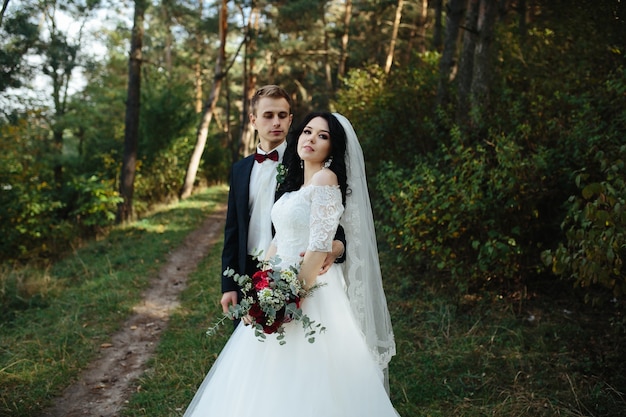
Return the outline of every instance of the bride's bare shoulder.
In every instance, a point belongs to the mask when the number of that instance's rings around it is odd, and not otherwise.
[[[338,185],[338,181],[337,176],[332,170],[328,169],[322,169],[313,175],[311,180],[311,184],[320,186],[327,185]]]

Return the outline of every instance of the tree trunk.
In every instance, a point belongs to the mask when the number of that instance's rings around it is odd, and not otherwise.
[[[418,43],[419,44],[418,49],[419,52],[422,53],[426,52],[427,27],[428,23],[428,0],[421,0],[421,10],[419,20],[419,30],[418,34],[419,38]]]
[[[249,155],[255,145],[254,136],[255,132],[251,127],[249,123],[250,101],[257,88],[257,80],[256,61],[255,57],[257,49],[257,45],[256,40],[258,36],[260,15],[259,17],[259,8],[253,5],[248,22],[248,34],[245,45],[246,49],[244,60],[244,72],[243,77],[244,81],[243,98],[243,103],[241,117],[241,122],[240,137],[237,143],[232,146],[232,162],[235,162],[241,154],[245,156]]]
[[[194,103],[195,113],[201,113],[203,103],[202,99],[203,95],[203,87],[202,66],[200,61],[202,54],[203,43],[202,40],[203,38],[200,25],[199,23],[195,29],[195,43],[194,47],[195,51],[194,76],[195,77],[194,84],[195,96]],[[203,0],[198,0],[198,15],[200,19],[202,18]]]
[[[526,0],[518,0],[517,10],[519,18],[519,24],[518,24],[521,43],[524,43],[527,36],[527,17],[526,15],[527,11]]]
[[[274,51],[271,49],[267,49],[265,52],[265,65],[267,68],[267,84],[274,84],[275,77],[277,72],[276,67],[277,60],[275,58]]]
[[[0,11],[0,28],[2,25],[3,17],[5,13],[8,6],[9,0],[4,0],[3,3],[2,7]]]
[[[346,63],[348,54],[349,34],[350,25],[352,13],[352,0],[347,0],[345,7],[345,12],[343,24],[343,33],[341,39],[341,48],[338,68],[337,71],[337,79],[336,81],[338,86],[341,79],[345,75],[346,69]]]
[[[428,17],[428,0],[421,0],[419,8],[419,14],[416,14],[413,22],[410,26],[409,34],[407,38],[403,61],[401,65],[405,66],[410,64],[416,51],[419,54],[425,53],[427,49],[426,38],[427,40]],[[416,48],[413,44],[417,44]]]
[[[203,101],[202,102],[203,94],[203,90],[202,69],[200,61],[198,55],[194,64],[194,92],[195,90],[194,104],[195,114],[201,113]]]
[[[196,140],[196,144],[190,160],[180,195],[181,200],[187,198],[191,195],[196,176],[207,139],[209,127],[216,104],[219,97],[222,82],[225,75],[224,67],[225,59],[225,48],[228,17],[227,0],[222,0],[220,16],[220,45],[215,67],[214,80],[212,88],[204,109],[203,115],[197,131]]]
[[[442,49],[443,35],[442,22],[443,4],[443,0],[433,0],[433,6],[435,10],[435,22],[433,32],[432,50],[436,51],[441,51]]]
[[[457,42],[460,24],[463,14],[465,4],[465,0],[451,0],[446,7],[447,11],[446,18],[446,34],[443,52],[440,62],[438,91],[437,92],[437,106],[443,106],[448,100],[448,90],[450,81],[453,76],[453,70],[455,66],[455,58],[457,46]]]
[[[173,42],[172,29],[172,19],[170,11],[168,8],[169,6],[165,1],[161,1],[161,13],[162,23],[164,26],[165,33],[164,46],[164,62],[168,77],[172,77],[172,46]]]
[[[492,47],[494,34],[494,30],[497,14],[497,0],[481,0],[480,4],[478,20],[478,30],[479,34],[475,52],[474,61],[473,77],[470,94],[471,104],[473,108],[472,115],[472,123],[476,126],[480,126],[482,119],[482,115],[489,109],[490,101],[490,91],[493,67],[492,56]]]
[[[457,124],[463,126],[467,124],[470,107],[470,93],[473,75],[474,57],[478,32],[477,25],[480,0],[469,0],[469,8],[466,17],[463,36],[463,44],[459,62],[459,68],[457,78],[458,93],[456,115]]]
[[[134,183],[136,167],[139,129],[140,96],[141,82],[142,47],[144,31],[144,15],[147,5],[145,0],[135,0],[134,21],[131,39],[131,47],[129,59],[129,75],[126,107],[125,128],[124,149],[119,191],[123,200],[118,206],[116,219],[118,223],[126,222],[133,218],[133,205]]]
[[[72,44],[68,40],[68,35],[59,30],[55,21],[56,5],[44,5],[44,13],[50,40],[44,44],[45,58],[42,70],[45,75],[49,77],[52,87],[52,98],[54,109],[54,117],[50,123],[52,132],[52,148],[54,160],[53,166],[54,180],[56,187],[61,187],[63,183],[63,156],[65,121],[67,110],[68,89],[73,71],[77,66],[76,62],[84,25],[84,20],[78,32],[78,41]]]
[[[62,161],[63,147],[63,129],[59,124],[55,124],[52,128],[52,139],[53,137],[52,147],[55,157],[53,168],[53,175],[56,188],[61,188],[63,181],[63,165]]]
[[[390,43],[385,66],[385,74],[389,74],[393,63],[394,54],[395,50],[395,46],[397,39],[399,28],[402,16],[403,0],[398,0],[398,3],[395,16]]]
[[[323,31],[323,40],[325,53],[324,54],[324,63],[326,86],[327,95],[329,96],[332,95],[333,91],[332,73],[331,64],[329,40],[329,36],[327,28],[328,24],[325,18],[325,13],[322,13]]]

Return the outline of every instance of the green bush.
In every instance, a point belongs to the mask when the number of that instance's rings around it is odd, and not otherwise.
[[[576,286],[584,288],[603,287],[610,290],[613,296],[620,298],[626,295],[626,272],[623,268],[623,263],[626,256],[626,186],[624,178],[626,178],[626,146],[622,146],[616,155],[599,152],[595,155],[605,176],[600,182],[589,181],[590,175],[583,169],[578,175],[576,181],[581,190],[580,195],[571,196],[569,200],[570,206],[562,226],[566,233],[566,242],[561,244],[554,250],[548,250],[543,253],[545,263],[550,266],[555,274],[573,279]],[[596,302],[602,299],[602,293],[593,297],[588,291],[586,295],[588,300]]]
[[[337,108],[351,119],[362,143],[372,184],[372,198],[382,238],[393,247],[404,263],[431,273],[432,277],[462,291],[497,283],[502,288],[519,288],[538,278],[549,280],[557,279],[542,261],[542,251],[559,247],[562,254],[554,271],[571,271],[575,268],[590,268],[590,263],[575,265],[571,253],[565,257],[566,248],[581,248],[587,238],[580,230],[567,232],[575,215],[602,216],[605,209],[571,205],[578,199],[567,199],[576,193],[576,177],[585,172],[585,185],[594,184],[585,193],[600,205],[607,196],[616,200],[611,216],[618,216],[620,185],[609,179],[605,166],[617,166],[615,160],[597,160],[596,154],[616,155],[623,142],[626,125],[626,73],[621,65],[624,50],[617,46],[608,49],[591,47],[597,43],[571,36],[572,26],[566,24],[557,31],[540,22],[522,39],[517,39],[511,30],[498,39],[499,58],[494,69],[489,109],[478,125],[456,126],[454,103],[448,108],[436,108],[437,56],[424,55],[411,66],[396,69],[388,76],[376,67],[350,72],[337,99]],[[594,283],[602,273],[613,297],[621,278],[614,279],[616,267],[623,258],[623,244],[619,240],[619,221],[612,219],[616,229],[593,237],[604,239],[600,247],[607,259],[594,265],[603,270],[585,278]],[[580,51],[579,59],[573,61],[559,49],[566,46],[568,51]],[[585,292],[590,291],[586,281],[576,281],[579,287],[584,284]],[[607,8],[598,8],[597,13],[606,14]],[[610,241],[617,247],[607,250]]]
[[[68,251],[73,243],[85,237],[90,237],[103,228],[113,224],[115,209],[118,199],[113,182],[99,179],[96,175],[80,175],[68,168],[64,173],[67,180],[61,188],[54,184],[50,161],[47,157],[47,137],[44,132],[28,127],[24,120],[2,126],[0,139],[8,145],[6,151],[0,155],[0,232],[4,238],[0,241],[0,261],[36,261],[55,256]]]
[[[427,53],[416,57],[414,65],[399,68],[387,76],[379,66],[371,66],[364,69],[353,69],[343,81],[343,88],[339,91],[334,107],[341,113],[350,119],[356,130],[362,145],[365,158],[368,163],[368,172],[376,172],[381,161],[394,161],[400,165],[410,165],[413,161],[414,155],[423,155],[435,149],[441,138],[431,121],[436,93],[439,54],[435,53]]]
[[[116,207],[120,199],[112,185],[93,176],[89,178],[75,178],[68,182],[59,190],[45,182],[14,183],[6,187],[0,195],[0,203],[7,218],[0,228],[3,233],[3,237],[1,245],[2,261],[11,260],[45,258],[58,255],[68,251],[73,243],[83,238],[93,237],[96,233],[114,224]]]
[[[472,146],[463,145],[459,130],[453,132],[450,146],[442,145],[439,151],[418,159],[413,168],[402,168],[394,163],[386,163],[375,178],[375,211],[385,240],[404,255],[406,260],[439,277],[448,277],[449,283],[462,292],[485,287],[492,281],[512,287],[518,283],[528,271],[540,267],[535,232],[541,226],[537,208],[533,204],[535,197],[545,192],[541,179],[546,174],[547,166],[542,153],[525,154],[515,142],[503,135]]]
[[[69,208],[68,213],[68,218],[79,226],[95,230],[111,226],[115,221],[117,206],[122,200],[115,188],[115,184],[111,181],[103,181],[94,175],[88,178],[75,178],[66,184],[65,195],[65,201],[68,201]]]
[[[68,235],[68,228],[57,218],[58,210],[62,208],[63,204],[55,194],[54,189],[47,183],[32,182],[24,184],[13,183],[1,192],[0,203],[3,209],[3,216],[7,218],[1,222],[0,229],[3,237],[0,244],[1,260],[35,258],[48,254],[58,242]]]

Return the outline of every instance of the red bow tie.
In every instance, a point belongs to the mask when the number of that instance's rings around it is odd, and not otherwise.
[[[273,161],[278,161],[278,152],[275,150],[267,154],[257,153],[256,152],[254,157],[256,161],[257,162],[261,163],[263,162],[267,159],[269,159]]]

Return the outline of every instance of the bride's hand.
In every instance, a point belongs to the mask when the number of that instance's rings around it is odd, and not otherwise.
[[[248,315],[245,316],[241,318],[242,322],[246,325],[251,325],[253,323],[253,319],[252,316]]]

